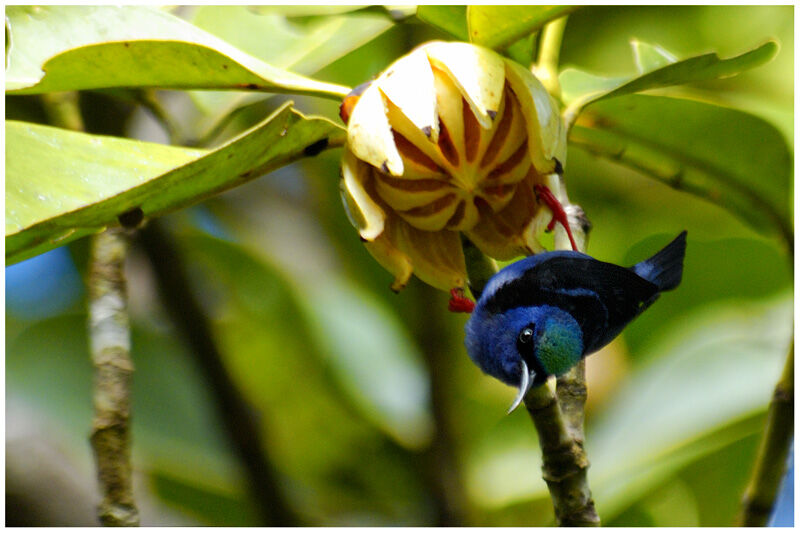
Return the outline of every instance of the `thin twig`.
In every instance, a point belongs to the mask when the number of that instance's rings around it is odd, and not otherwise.
[[[130,356],[130,339],[124,266],[128,239],[121,230],[112,229],[97,235],[92,241],[91,262],[89,278],[89,328],[90,350],[95,371],[94,384],[94,405],[95,413],[91,442],[96,458],[99,480],[104,496],[98,510],[99,519],[104,526],[139,526],[139,517],[132,491],[130,451],[130,388],[133,366]]]
[[[737,525],[762,527],[766,525],[774,506],[777,494],[786,471],[788,454],[790,449],[793,435],[794,409],[794,343],[792,342],[781,376],[775,388],[768,412],[765,430],[757,454],[753,472],[742,499],[742,505]]]
[[[187,273],[182,256],[168,234],[160,228],[158,221],[150,221],[139,233],[139,239],[154,271],[161,299],[173,322],[189,345],[216,401],[219,417],[235,450],[243,464],[249,482],[251,494],[256,503],[264,525],[275,526],[293,526],[299,524],[299,519],[287,503],[279,487],[279,477],[266,457],[262,424],[258,423],[253,409],[240,392],[222,361],[222,356],[214,340],[211,326],[187,280]]]
[[[130,384],[134,368],[130,355],[130,334],[124,266],[127,248],[127,237],[121,229],[110,229],[93,237],[91,241],[90,271],[88,281],[89,303],[88,328],[91,358],[95,369],[93,399],[95,413],[90,441],[96,459],[98,480],[104,497],[98,507],[98,518],[104,526],[139,526],[139,515],[132,492],[132,468],[130,456]],[[74,92],[43,93],[42,104],[51,124],[75,131],[84,131],[84,124],[79,105],[79,94]]]

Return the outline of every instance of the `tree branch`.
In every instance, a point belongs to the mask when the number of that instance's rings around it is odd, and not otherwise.
[[[151,220],[139,233],[139,239],[154,271],[162,301],[173,322],[185,339],[214,396],[219,417],[235,450],[243,464],[249,482],[251,495],[256,503],[264,525],[277,526],[291,526],[299,524],[299,520],[286,501],[279,487],[278,475],[265,456],[263,429],[256,419],[254,411],[240,392],[222,361],[222,356],[214,340],[211,326],[187,281],[187,274],[182,256],[167,233],[160,228],[157,221]]]
[[[552,500],[558,526],[600,526],[600,521],[594,506],[587,480],[587,472],[589,465],[582,443],[575,440],[564,416],[557,397],[549,382],[543,386],[532,388],[524,399],[526,408],[537,430],[543,459],[543,478],[547,484]]]
[[[96,460],[98,478],[103,497],[98,509],[98,518],[103,526],[139,526],[139,515],[132,492],[132,469],[130,455],[130,399],[131,379],[134,369],[130,356],[130,334],[124,266],[128,243],[123,229],[108,230],[93,237],[91,241],[90,270],[88,283],[89,303],[88,330],[91,356],[94,369],[93,401],[95,413],[90,440]],[[74,91],[42,94],[42,104],[51,124],[75,131],[85,131],[84,123],[79,106],[79,94]]]
[[[793,435],[794,409],[794,343],[792,342],[781,376],[775,388],[768,412],[765,430],[760,444],[751,478],[744,493],[740,514],[737,521],[739,526],[752,526],[761,527],[765,526],[772,512],[777,494],[786,471],[788,453],[790,449]]]
[[[468,521],[467,512],[467,497],[464,490],[463,477],[455,451],[456,447],[449,416],[452,394],[452,366],[446,355],[448,353],[447,338],[443,333],[447,326],[440,312],[430,312],[430,306],[436,291],[423,283],[412,283],[405,289],[411,293],[413,309],[412,317],[417,320],[413,327],[422,350],[430,381],[430,392],[432,412],[434,421],[434,431],[430,446],[423,451],[420,464],[432,504],[436,513],[435,526],[456,527],[466,525]]]
[[[95,416],[90,440],[95,454],[100,484],[104,497],[98,509],[99,519],[104,526],[139,526],[139,517],[132,491],[132,469],[130,459],[130,388],[133,366],[130,356],[130,339],[124,266],[128,240],[121,230],[112,229],[93,237],[89,281],[89,329],[90,349],[95,370],[94,402]]]

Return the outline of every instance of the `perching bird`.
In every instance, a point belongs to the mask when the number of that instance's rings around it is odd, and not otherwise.
[[[571,251],[546,252],[525,258],[506,267],[493,276],[484,288],[466,325],[466,346],[470,357],[483,371],[507,384],[519,387],[519,392],[508,412],[517,407],[531,387],[543,384],[550,375],[563,375],[584,357],[600,349],[616,337],[624,327],[654,302],[662,292],[676,288],[681,281],[686,243],[686,230],[668,245],[648,259],[628,268],[600,261],[582,253]]]

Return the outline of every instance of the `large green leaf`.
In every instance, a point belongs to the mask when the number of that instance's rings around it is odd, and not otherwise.
[[[368,293],[334,275],[320,279],[310,287],[299,285],[295,288],[286,275],[236,245],[206,236],[194,235],[183,238],[192,245],[193,254],[214,271],[216,277],[225,283],[225,293],[235,301],[238,308],[261,324],[270,324],[265,333],[276,356],[260,355],[265,361],[272,356],[272,364],[258,380],[258,369],[264,364],[251,359],[237,362],[248,376],[242,378],[253,396],[266,397],[266,392],[255,392],[282,371],[274,368],[283,359],[300,360],[298,374],[284,377],[286,381],[304,381],[292,386],[295,392],[312,385],[324,369],[324,376],[332,379],[336,389],[366,420],[405,446],[417,448],[426,444],[431,436],[432,422],[429,408],[428,379],[413,341],[392,312]],[[232,349],[234,359],[238,357]]]
[[[466,7],[462,5],[420,5],[417,9],[417,17],[425,22],[446,32],[463,41],[467,41],[469,38],[466,19]]]
[[[638,75],[610,78],[596,75],[573,68],[566,68],[559,74],[559,80],[562,90],[562,98],[569,108],[567,113],[575,114],[583,107],[594,101],[660,88],[732,76],[768,62],[777,54],[778,44],[772,40],[748,52],[732,58],[722,59],[714,52],[677,61],[672,54],[660,47],[634,40],[632,44],[636,63],[639,71]]]
[[[725,305],[700,310],[689,315],[654,347],[650,363],[633,373],[604,408],[598,420],[590,420],[586,440],[587,453],[592,464],[589,474],[590,485],[601,516],[612,517],[670,476],[690,463],[759,431],[774,383],[781,370],[792,332],[792,306],[790,297],[785,296],[769,304]],[[518,501],[547,498],[547,487],[538,475],[520,475],[520,468],[532,473],[541,462],[540,451],[519,439],[509,439],[508,446],[472,465],[468,482],[470,491],[479,503],[488,507],[502,507]]]
[[[22,122],[8,121],[6,125],[6,262],[12,263],[48,250],[77,238],[117,224],[119,215],[139,208],[145,217],[157,216],[201,200],[249,180],[303,156],[306,148],[331,140],[339,143],[342,129],[326,119],[303,117],[287,103],[264,121],[226,144],[212,151],[192,150],[118,138],[90,135]]]
[[[12,44],[7,56],[6,91],[19,94],[120,87],[149,87],[179,89],[228,89],[316,95],[339,98],[349,93],[349,88],[313,80],[268,64],[178,18],[159,10],[138,6],[11,6],[6,11],[9,39]]]
[[[630,95],[622,98],[593,103],[570,132],[570,142],[597,155],[620,161],[678,189],[687,191],[728,209],[760,231],[778,233],[790,242],[792,233],[791,196],[792,157],[783,136],[766,121],[744,112],[695,101],[656,96]]]
[[[251,6],[202,6],[197,8],[192,19],[192,23],[242,50],[276,67],[305,75],[310,75],[371,40],[392,27],[393,23],[385,14],[364,11],[303,18],[302,23],[286,17],[278,8],[287,6],[260,6],[267,10],[256,10]],[[235,109],[267,97],[264,93],[193,91],[192,98],[207,115],[200,129],[207,131]],[[321,6],[288,6],[289,8],[318,8]]]
[[[413,341],[394,315],[379,301],[353,284],[331,277],[308,289],[304,295],[303,303],[311,327],[326,362],[366,416],[399,442],[410,448],[422,448],[428,444],[432,435],[433,423],[429,403],[429,380]]]
[[[468,36],[471,42],[491,48],[504,48],[519,39],[539,29],[548,22],[566,15],[576,10],[579,6],[556,5],[552,6],[538,5],[529,6],[517,5],[504,6],[494,5],[470,5],[467,9]]]

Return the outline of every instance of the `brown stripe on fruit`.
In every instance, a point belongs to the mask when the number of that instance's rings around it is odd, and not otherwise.
[[[398,178],[378,173],[377,176],[384,184],[395,189],[411,192],[425,192],[434,191],[444,187],[451,187],[450,183],[444,180],[432,179],[418,179]]]
[[[477,153],[480,142],[481,128],[468,103],[463,97],[462,99],[462,113],[464,125],[465,151],[465,156],[467,161],[473,161]]]
[[[443,120],[439,116],[440,128],[438,143],[439,148],[445,158],[452,166],[457,167],[459,164],[459,155],[446,126]]]
[[[436,214],[450,205],[457,196],[453,193],[449,193],[449,194],[428,204],[400,212],[403,214],[414,217],[424,217]]]
[[[409,160],[434,172],[441,171],[438,165],[415,145],[401,134],[394,129],[391,130],[394,137],[395,144],[402,157]]]
[[[454,228],[460,224],[464,217],[465,213],[465,201],[461,200],[458,205],[454,213],[448,222],[446,226],[450,228]]]
[[[516,184],[512,184],[508,185],[495,185],[487,187],[482,188],[482,193],[486,195],[501,197],[511,192],[516,188]]]
[[[527,143],[523,143],[508,159],[500,164],[491,171],[487,177],[487,179],[492,180],[496,179],[514,169],[519,163],[523,161],[528,149]]]
[[[517,104],[510,92],[506,90],[505,110],[502,118],[486,151],[481,161],[480,166],[484,168],[492,163],[505,142],[510,131],[514,116],[515,110]]]

